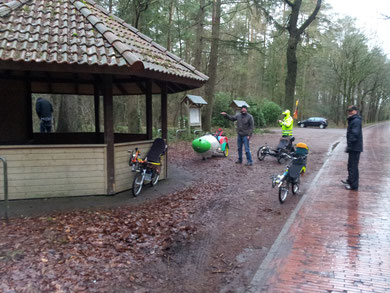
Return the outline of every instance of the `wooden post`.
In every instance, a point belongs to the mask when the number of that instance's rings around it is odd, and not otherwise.
[[[162,134],[162,138],[166,140],[167,143],[168,141],[168,108],[168,97],[167,92],[166,83],[163,83],[162,87],[161,85],[161,122]]]
[[[95,132],[97,135],[97,137],[99,137],[100,131],[100,100],[99,87],[97,82],[95,82],[94,85],[94,103],[95,121]]]
[[[26,73],[25,87],[26,111],[28,112],[26,112],[29,116],[30,117],[26,119],[26,130],[28,138],[28,139],[32,139],[33,137],[33,119],[32,115],[34,115],[32,105],[32,103],[31,82],[29,77],[29,73]],[[35,108],[34,111],[35,113]]]
[[[187,133],[190,138],[191,131],[190,118],[190,108],[191,104],[189,100],[188,99],[185,103],[187,114]]]
[[[104,121],[104,142],[106,145],[106,152],[107,184],[107,194],[111,195],[115,193],[115,176],[114,153],[114,135],[113,102],[113,93],[112,76],[108,75],[103,77],[103,87]]]
[[[168,145],[168,101],[167,86],[165,82],[164,83],[160,85],[161,91],[161,120],[162,138],[165,139],[165,140]],[[165,170],[166,178],[168,178],[168,148],[165,154],[165,167],[164,165]]]
[[[199,107],[199,117],[200,121],[199,119],[200,123],[200,130],[202,131],[203,130],[202,125],[202,121],[201,117],[202,117],[201,111],[204,106],[205,105],[201,105],[197,106]]]
[[[149,79],[146,83],[146,120],[147,138],[148,140],[152,140],[153,136],[153,122],[152,103],[152,87],[153,85],[152,80]]]

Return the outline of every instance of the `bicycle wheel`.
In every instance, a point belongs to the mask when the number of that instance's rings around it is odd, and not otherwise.
[[[258,150],[257,155],[259,161],[260,159],[260,161],[264,160],[264,159],[266,155],[266,148],[265,146],[261,146]]]
[[[298,193],[299,191],[299,184],[298,183],[296,184],[292,184],[292,192],[294,195]]]
[[[298,179],[296,183],[292,184],[292,192],[294,195],[298,193],[300,188],[300,179],[298,176]]]
[[[153,171],[152,176],[150,183],[152,187],[156,185],[158,182],[160,174],[156,171]]]
[[[226,144],[225,149],[223,152],[224,156],[227,157],[228,157],[229,151],[229,146],[227,145]]]
[[[285,201],[287,197],[288,193],[288,187],[282,186],[279,189],[279,200],[282,205]]]
[[[137,197],[140,193],[142,189],[144,178],[143,174],[141,173],[137,173],[134,178],[132,188],[132,192],[134,197]]]
[[[287,160],[287,156],[283,153],[281,153],[278,158],[277,160],[279,164],[282,164],[286,162]]]

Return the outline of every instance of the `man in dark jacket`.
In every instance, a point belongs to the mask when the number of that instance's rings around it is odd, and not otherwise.
[[[249,141],[253,133],[254,125],[254,121],[252,115],[247,112],[247,106],[243,105],[241,108],[241,113],[239,113],[234,116],[229,115],[225,112],[220,113],[228,119],[232,121],[237,121],[237,134],[238,156],[238,160],[236,161],[237,165],[242,163],[242,146],[244,143],[247,161],[246,166],[252,166],[253,164],[252,158],[250,150]]]
[[[360,154],[363,150],[362,120],[358,113],[358,107],[352,105],[347,108],[348,116],[347,142],[346,152],[348,153],[348,179],[342,182],[347,190],[358,190],[359,182],[359,172],[358,167],[360,156]]]
[[[41,121],[40,124],[40,132],[51,132],[52,130],[52,118],[53,108],[51,103],[47,100],[43,98],[39,97],[36,102],[36,112]]]

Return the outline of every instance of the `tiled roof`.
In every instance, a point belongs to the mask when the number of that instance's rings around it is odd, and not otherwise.
[[[52,1],[48,0],[18,0],[12,1],[0,0],[0,61],[15,61],[89,65],[128,67],[134,72],[146,70],[204,82],[209,78],[198,71],[193,67],[151,40],[136,29],[115,16],[110,14],[94,2],[90,0],[77,1],[71,0]]]

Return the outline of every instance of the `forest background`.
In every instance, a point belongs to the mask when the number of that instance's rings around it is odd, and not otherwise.
[[[390,64],[386,55],[379,46],[372,45],[375,41],[358,29],[353,18],[348,17],[340,19],[335,17],[331,7],[324,0],[147,0],[99,0],[99,4],[163,46],[210,77],[209,82],[200,89],[169,96],[169,128],[174,129],[184,128],[186,120],[181,102],[186,94],[202,95],[209,104],[203,110],[203,124],[205,131],[217,126],[227,127],[232,126],[219,113],[223,111],[233,113],[229,106],[232,100],[245,100],[250,106],[250,113],[254,116],[256,127],[273,126],[286,106],[290,108],[299,99],[298,120],[314,116],[325,116],[331,124],[338,126],[345,125],[345,110],[348,105],[355,104],[360,108],[364,122],[368,123],[390,119]],[[54,106],[55,131],[62,132],[94,131],[93,96],[48,96]],[[115,132],[142,133],[145,123],[144,96],[114,97]],[[294,93],[290,104],[286,98],[287,52],[289,42],[293,2],[302,2],[297,17],[297,27],[301,26],[321,3],[318,14],[302,33],[296,48],[298,66]],[[160,101],[157,97],[153,99],[154,125],[156,132],[160,125]],[[35,116],[34,128],[37,132],[39,122]]]

